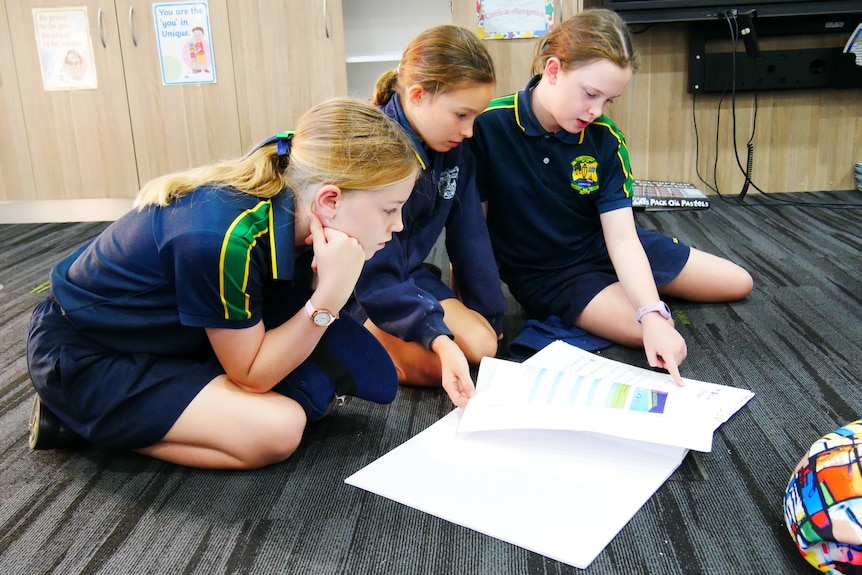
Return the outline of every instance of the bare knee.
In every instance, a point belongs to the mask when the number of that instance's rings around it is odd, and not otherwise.
[[[399,383],[403,385],[430,387],[442,385],[442,367],[439,358],[435,353],[428,351],[428,353],[423,355],[423,359],[418,361],[416,356],[411,357],[409,361],[404,361],[405,358],[398,358],[402,361],[395,360],[395,365],[398,373]]]
[[[692,248],[689,260],[680,273],[673,281],[659,288],[660,294],[667,295],[691,301],[715,303],[740,300],[746,297],[753,288],[753,279],[749,272],[734,262]]]
[[[740,300],[748,296],[753,288],[753,279],[749,272],[742,268],[733,264],[733,269],[731,273],[727,273],[722,276],[720,281],[715,282],[712,295],[708,289],[703,291],[705,297],[701,298],[697,297],[691,299],[716,302],[727,302]]]
[[[468,308],[456,300],[445,300],[441,303],[445,312],[444,319],[454,335],[454,340],[464,354],[469,363],[476,365],[480,363],[483,357],[495,357],[498,350],[498,335],[487,319],[474,310]]]
[[[498,350],[498,340],[496,336],[493,332],[485,332],[483,329],[482,333],[476,333],[473,337],[466,341],[460,341],[456,336],[456,342],[462,350],[469,363],[476,365],[480,363],[483,357],[495,357]]]
[[[432,351],[415,344],[421,351],[417,350],[412,354],[400,354],[393,357],[401,384],[419,386],[442,386],[442,368],[439,356]],[[455,341],[461,349],[469,363],[478,365],[483,357],[496,357],[498,342],[495,334],[486,330],[474,333],[468,338],[463,338],[456,334]]]
[[[284,414],[280,417],[262,417],[253,430],[248,430],[249,436],[245,442],[246,448],[243,452],[237,454],[240,462],[239,467],[243,469],[255,469],[283,461],[289,458],[296,450],[300,444],[307,421],[306,416],[302,408],[297,405],[290,408],[294,413]]]
[[[427,386],[440,386],[442,381],[442,370],[439,358],[435,353],[417,342],[407,342],[382,330],[369,320],[364,325],[378,340],[387,351],[396,369],[399,383],[404,385]]]

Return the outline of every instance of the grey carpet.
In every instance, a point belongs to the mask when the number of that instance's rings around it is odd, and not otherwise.
[[[443,391],[402,388],[393,404],[384,407],[353,399],[335,415],[310,426],[298,452],[285,463],[250,472],[220,472],[189,469],[130,454],[28,450],[26,422],[33,394],[24,358],[26,324],[53,263],[106,226],[102,223],[0,225],[0,521],[0,574],[181,573],[387,573],[495,573],[565,574],[579,570],[342,483],[343,479],[434,423],[452,409]],[[862,304],[862,242],[859,209],[793,206],[751,195],[741,206],[714,198],[709,211],[640,213],[638,222],[745,265],[755,277],[755,291],[744,301],[724,306],[671,302],[679,329],[688,341],[689,357],[683,365],[684,376],[752,389],[757,396],[717,432],[712,453],[692,453],[585,572],[589,575],[815,573],[796,552],[782,520],[782,496],[791,469],[812,440],[862,414]],[[787,201],[842,203],[862,200],[856,192],[780,194]],[[645,367],[642,351],[614,346],[603,355]],[[521,318],[514,305],[507,324],[507,341]],[[449,488],[482,490],[483,485],[461,485],[455,476]]]

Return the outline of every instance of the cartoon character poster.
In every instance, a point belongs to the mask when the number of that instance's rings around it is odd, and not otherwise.
[[[74,8],[44,9],[33,9],[34,26],[43,82],[43,86],[46,91],[55,91],[89,89],[97,89],[98,87],[93,55],[92,41],[89,30],[87,6]]]
[[[211,47],[210,27],[207,1],[184,3],[161,3],[153,4],[155,29],[161,67],[163,84],[168,85],[177,84],[216,83],[215,65]]]

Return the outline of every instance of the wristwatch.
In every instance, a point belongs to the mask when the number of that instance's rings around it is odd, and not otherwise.
[[[305,310],[315,325],[322,327],[330,326],[338,317],[338,315],[324,308],[318,309],[308,300],[305,305]]]
[[[636,316],[638,323],[641,323],[643,316],[652,312],[657,312],[665,319],[671,319],[671,312],[667,304],[661,300],[638,309]]]

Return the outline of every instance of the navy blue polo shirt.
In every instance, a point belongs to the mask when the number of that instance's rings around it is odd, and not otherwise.
[[[563,269],[576,262],[606,261],[608,257],[598,214],[631,206],[632,178],[627,149],[623,135],[612,121],[604,115],[577,134],[564,131],[549,133],[541,126],[532,109],[530,91],[540,81],[537,75],[521,92],[493,100],[475,122],[471,144],[477,163],[477,185],[481,199],[488,202],[487,221],[501,275],[505,281],[528,274],[552,272]]]
[[[463,303],[488,319],[500,334],[506,304],[479,198],[475,185],[473,157],[466,143],[446,152],[437,152],[425,147],[419,135],[412,129],[401,106],[399,97],[395,94],[382,110],[399,123],[411,138],[423,170],[402,210],[404,228],[366,263],[355,290],[356,298],[370,319],[382,329],[406,341],[417,341],[427,347],[439,335],[453,336],[443,320],[443,309],[437,300],[454,297],[453,293],[439,281],[425,282],[422,265],[444,230],[446,250],[453,267]]]
[[[224,187],[207,186],[192,191],[165,207],[149,206],[141,211],[133,210],[110,225],[98,237],[56,265],[51,273],[51,288],[66,317],[88,338],[115,351],[173,355],[183,355],[201,350],[207,342],[205,327],[245,328],[262,320],[266,302],[291,284],[277,280],[294,280],[295,242],[292,194],[286,191],[270,199],[259,198]]]

